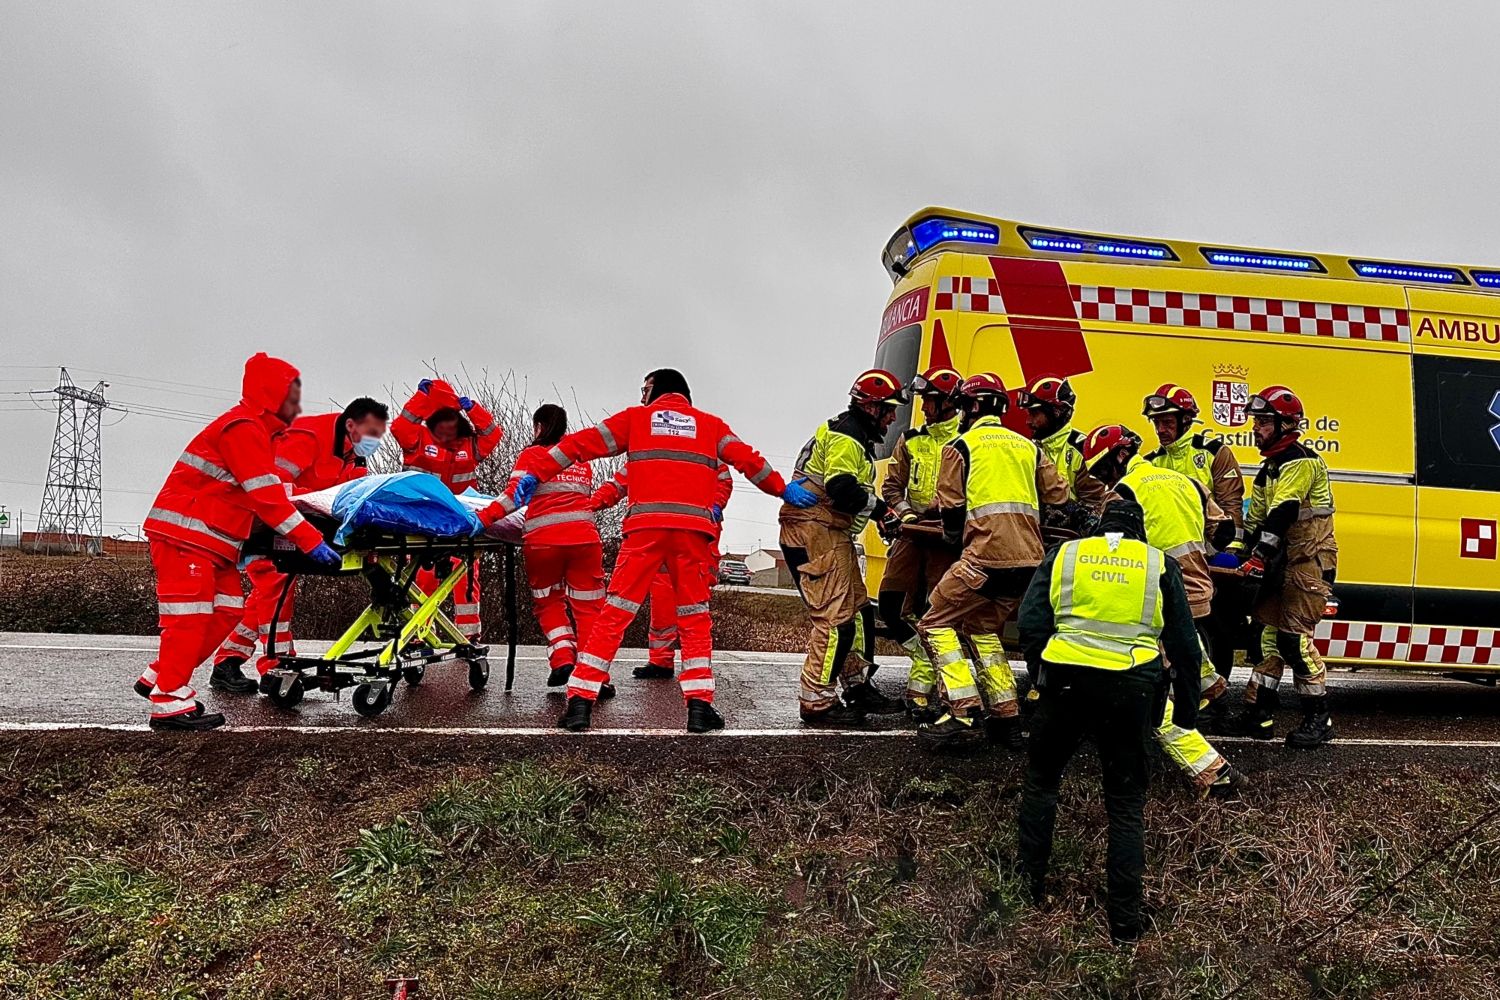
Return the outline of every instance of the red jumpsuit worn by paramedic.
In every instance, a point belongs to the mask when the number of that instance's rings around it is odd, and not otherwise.
[[[366,471],[365,460],[356,457],[347,442],[342,455],[334,451],[341,412],[300,417],[275,441],[275,463],[291,495],[322,490],[362,477]],[[244,661],[255,655],[257,641],[263,651],[255,667],[261,676],[276,666],[277,660],[266,654],[271,644],[271,622],[275,621],[274,645],[278,652],[295,655],[291,624],[295,608],[296,588],[288,589],[278,617],[276,610],[288,577],[275,569],[269,558],[257,557],[244,566],[252,587],[239,623],[219,649],[215,663],[233,659]]]
[[[719,467],[726,462],[768,495],[779,496],[786,490],[784,480],[758,452],[740,440],[720,417],[695,408],[683,394],[668,391],[647,404],[630,407],[589,428],[568,435],[548,453],[546,467],[535,474],[543,481],[578,462],[625,453],[630,501],[623,524],[624,539],[609,585],[604,607],[580,651],[567,693],[593,702],[609,678],[609,668],[627,626],[639,610],[654,577],[664,568],[671,582],[683,656],[679,680],[685,699],[713,702],[712,641],[708,578],[704,571],[717,530],[711,509],[720,491]]]
[[[487,409],[475,401],[464,414],[474,429],[474,437],[461,436],[451,448],[438,443],[424,422],[437,410],[460,408],[460,398],[451,386],[440,380],[433,380],[427,390],[414,393],[389,427],[403,452],[403,471],[420,471],[436,475],[457,495],[475,485],[477,465],[492,453],[501,440],[501,429]],[[454,594],[454,623],[472,641],[477,641],[481,631],[479,562],[477,558],[469,568],[468,579],[460,583]],[[425,593],[430,593],[440,584],[434,570],[421,570],[415,581]]]
[[[669,576],[664,569],[654,577],[650,587],[648,661],[651,666],[667,672],[663,677],[669,677],[674,669],[674,651],[681,647],[674,594]],[[596,490],[593,496],[593,509],[602,510],[618,504],[628,494],[628,474],[623,466],[615,475]],[[718,489],[714,503],[722,514],[732,494],[732,474],[728,465],[721,463],[718,474]],[[714,535],[708,562],[704,568],[711,590],[717,579],[720,556],[718,545],[722,532],[722,520],[714,525]]]
[[[192,671],[216,650],[242,617],[245,603],[236,561],[257,517],[309,554],[323,542],[321,533],[294,509],[275,464],[273,437],[287,428],[277,415],[298,372],[291,364],[260,353],[246,361],[241,402],[213,421],[191,440],[170,472],[144,523],[156,575],[161,636],[158,659],[142,674],[139,685],[150,685],[151,718],[162,719],[199,711],[191,681]]]
[[[578,645],[587,639],[605,597],[602,545],[591,502],[593,483],[592,468],[588,462],[577,462],[536,488],[527,508],[523,540],[524,561],[536,618],[547,639],[549,666],[555,670],[574,664]],[[519,453],[511,480],[556,467],[548,458],[548,447],[533,444]]]

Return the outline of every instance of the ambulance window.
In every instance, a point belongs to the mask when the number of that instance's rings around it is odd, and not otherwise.
[[[893,373],[903,385],[907,385],[916,375],[921,343],[922,327],[920,323],[901,328],[888,335],[878,346],[873,366]],[[902,431],[911,426],[912,407],[909,401],[900,407],[897,418],[881,444],[877,448],[877,455],[880,459],[889,457]]]
[[[1416,408],[1417,484],[1443,488],[1500,491],[1500,363],[1455,357],[1418,355],[1413,358]]]

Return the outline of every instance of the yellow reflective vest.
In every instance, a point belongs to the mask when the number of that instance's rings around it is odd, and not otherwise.
[[[928,511],[933,507],[943,447],[957,437],[960,417],[955,416],[947,420],[928,424],[905,435],[904,442],[910,461],[905,498],[915,511]]]
[[[1055,621],[1055,633],[1043,649],[1042,660],[1120,672],[1144,665],[1160,657],[1159,642],[1164,626],[1163,596],[1161,582],[1166,557],[1162,551],[1142,542],[1113,535],[1091,537],[1065,543],[1056,554],[1050,582],[1050,599]]]
[[[999,417],[987,416],[978,419],[955,440],[954,447],[967,458],[965,484],[967,519],[973,521],[994,514],[1026,514],[1033,518],[1040,518],[1037,477],[1039,451],[1036,443],[1005,427]]]
[[[830,421],[819,425],[813,437],[804,446],[795,465],[794,478],[804,478],[821,499],[816,509],[833,526],[857,535],[866,525],[878,499],[873,489],[876,472],[873,457],[865,443],[852,436],[833,429]],[[868,502],[863,510],[853,515],[833,510],[825,491],[826,483],[842,474],[851,475],[868,493]]]
[[[1179,560],[1192,552],[1208,553],[1205,537],[1204,493],[1187,476],[1175,470],[1156,466],[1137,456],[1131,459],[1126,473],[1116,485],[1115,492],[1126,498],[1133,498],[1143,509],[1148,543]]]

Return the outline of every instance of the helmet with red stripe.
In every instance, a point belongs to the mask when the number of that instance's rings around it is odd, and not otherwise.
[[[935,366],[912,379],[910,387],[913,394],[924,397],[935,396],[948,400],[955,397],[964,380],[956,370],[943,366]]]
[[[907,401],[901,384],[893,374],[883,369],[872,369],[864,372],[855,379],[850,391],[850,398],[853,403],[858,404],[896,407]]]
[[[1250,417],[1269,416],[1298,425],[1304,418],[1305,414],[1303,404],[1297,395],[1288,387],[1280,385],[1273,385],[1251,396],[1248,402],[1247,413]]]
[[[1022,410],[1048,410],[1057,424],[1066,423],[1073,415],[1077,399],[1076,393],[1067,379],[1055,376],[1047,375],[1035,379],[1017,393],[1017,404]]]
[[[1081,449],[1086,468],[1096,477],[1107,484],[1114,484],[1124,472],[1129,460],[1138,453],[1143,439],[1133,431],[1122,425],[1112,424],[1096,427],[1085,436]]]
[[[998,375],[988,372],[981,372],[967,378],[958,389],[958,396],[961,406],[971,418],[993,415],[1002,417],[1009,405],[1009,397],[1003,381]]]
[[[1184,387],[1171,383],[1160,386],[1154,393],[1145,397],[1142,414],[1149,418],[1180,414],[1194,420],[1199,416],[1200,409],[1192,393]]]

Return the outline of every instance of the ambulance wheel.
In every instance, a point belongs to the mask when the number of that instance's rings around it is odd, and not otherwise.
[[[471,689],[477,691],[482,690],[486,687],[489,677],[489,662],[485,657],[468,660],[469,668],[468,678]]]
[[[390,685],[384,683],[378,684],[362,683],[355,688],[353,703],[356,712],[367,719],[380,715],[390,703],[391,699]]]
[[[407,684],[413,687],[420,685],[425,677],[425,665],[417,665],[403,668],[402,675]]]
[[[263,688],[272,704],[279,709],[293,709],[303,701],[305,690],[302,678],[298,676],[293,679],[290,686],[283,692],[281,683],[274,683]]]

